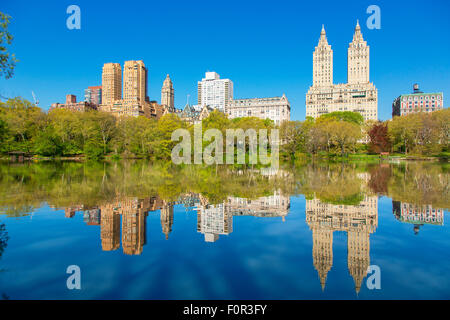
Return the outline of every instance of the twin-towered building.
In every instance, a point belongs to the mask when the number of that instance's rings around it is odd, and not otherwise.
[[[328,43],[325,30],[323,25],[318,44],[313,54],[313,84],[309,89],[306,95],[306,116],[316,118],[328,113],[339,111],[348,111],[359,112],[365,120],[378,120],[378,93],[376,87],[369,81],[370,67],[370,51],[366,41],[363,38],[359,23],[357,22],[352,41],[349,45],[348,52],[347,79],[347,83],[341,84],[333,84],[333,51]]]

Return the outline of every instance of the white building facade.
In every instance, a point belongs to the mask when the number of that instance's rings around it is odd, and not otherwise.
[[[369,47],[363,38],[359,24],[357,23],[352,41],[349,45],[348,52],[347,79],[347,83],[343,84],[333,84],[333,52],[330,45],[328,44],[324,27],[322,29],[318,45],[315,48],[313,55],[313,84],[309,89],[306,95],[306,115],[315,118],[319,117],[324,114],[339,111],[349,111],[358,112],[363,116],[364,120],[378,120],[378,93],[376,88],[373,83],[369,82],[370,66],[370,52]]]
[[[198,81],[198,104],[202,106],[208,106],[214,109],[218,109],[219,111],[224,112],[226,107],[230,102],[233,98],[233,82],[229,79],[220,79],[220,75],[215,72],[206,72],[204,77],[202,81]]]
[[[274,121],[278,125],[285,121],[290,121],[290,104],[286,96],[284,94],[280,97],[261,98],[245,99],[239,99],[231,100],[225,111],[230,119],[241,117],[256,117],[264,120],[269,119]]]

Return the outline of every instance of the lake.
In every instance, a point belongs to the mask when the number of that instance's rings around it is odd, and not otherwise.
[[[433,162],[368,163],[310,163],[276,170],[189,166],[177,167],[140,161],[94,162],[54,162],[0,163],[0,294],[3,299],[450,299],[450,229],[445,223],[448,218],[449,198],[449,164]],[[68,266],[78,266],[80,289],[68,289]]]

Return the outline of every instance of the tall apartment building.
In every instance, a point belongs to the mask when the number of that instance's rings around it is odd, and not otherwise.
[[[220,75],[215,72],[206,72],[204,77],[202,81],[198,81],[198,104],[202,106],[208,106],[214,109],[224,112],[227,106],[233,98],[233,82],[229,79],[220,79]]]
[[[290,120],[290,103],[284,94],[280,97],[263,98],[243,99],[233,99],[226,108],[225,112],[230,119],[240,117],[255,117],[263,119],[272,119],[278,126],[281,122]]]
[[[107,63],[103,65],[102,78],[102,104],[107,105],[112,105],[116,100],[120,100],[122,97],[122,72],[121,67],[119,63]]]
[[[91,86],[84,90],[85,94],[85,101],[89,103],[97,106],[102,104],[102,86]]]
[[[125,61],[123,72],[123,81],[122,80],[120,63],[108,63],[104,65],[102,79],[102,103],[100,110],[111,113],[116,116],[135,116],[158,117],[158,114],[162,114],[162,111],[158,113],[154,110],[163,108],[149,101],[147,89],[148,77],[148,70],[142,60]],[[123,97],[121,87],[123,82]]]
[[[425,112],[431,112],[443,109],[444,105],[443,96],[443,92],[435,93],[424,93],[419,90],[419,85],[414,83],[413,89],[413,93],[409,94],[405,94],[401,95],[393,101],[392,108],[392,116],[400,116],[407,115],[412,113]]]
[[[142,60],[136,61],[132,60],[130,61],[126,61],[124,65],[123,76],[123,100],[125,104],[142,104],[149,99],[147,99],[147,69],[144,64]]]
[[[348,111],[359,112],[365,120],[378,120],[378,93],[376,87],[369,80],[370,68],[369,64],[370,60],[370,50],[366,41],[364,41],[359,23],[357,21],[352,41],[349,45],[348,52],[347,79],[347,83],[343,84],[333,84],[333,51],[328,43],[324,27],[322,29],[318,44],[315,48],[313,55],[313,84],[309,89],[306,95],[306,116],[316,118],[324,114],[339,111]]]
[[[167,74],[166,78],[163,83],[163,85],[161,91],[161,105],[165,106],[168,110],[169,112],[173,112],[175,111],[174,102],[174,93],[173,84],[170,78],[169,74]]]

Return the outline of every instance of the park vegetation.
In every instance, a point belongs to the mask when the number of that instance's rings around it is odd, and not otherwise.
[[[49,157],[84,157],[92,159],[100,159],[106,156],[120,158],[145,158],[155,160],[169,160],[176,142],[171,139],[173,130],[181,128],[191,131],[193,137],[193,125],[184,122],[176,114],[167,114],[158,120],[141,117],[131,117],[117,118],[108,113],[96,111],[80,112],[58,109],[45,113],[40,108],[28,101],[20,98],[15,98],[0,103],[0,153],[6,155],[12,152],[22,152],[32,156]],[[269,136],[272,129],[279,129],[281,145],[280,150],[282,158],[291,161],[301,158],[314,156],[337,157],[343,158],[353,154],[372,154],[377,155],[382,152],[427,156],[448,154],[449,144],[450,111],[446,109],[429,114],[422,113],[399,117],[383,122],[365,122],[359,113],[349,112],[335,112],[313,119],[308,117],[305,121],[285,121],[278,127],[269,119],[263,120],[253,117],[229,119],[222,113],[214,110],[202,123],[202,132],[213,128],[218,129],[225,135],[226,129],[253,129],[258,133],[260,129],[267,129]]]
[[[420,113],[397,117],[387,121],[368,121],[364,122],[362,117],[359,113],[349,112],[335,112],[324,115],[316,119],[308,118],[304,121],[290,121],[282,123],[280,127],[280,135],[283,142],[281,149],[285,157],[294,159],[306,154],[344,157],[353,154],[379,155],[381,153],[385,153],[420,156],[435,156],[448,157],[450,134],[450,109],[445,109],[431,113]]]

